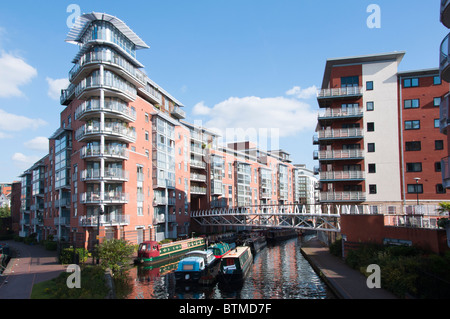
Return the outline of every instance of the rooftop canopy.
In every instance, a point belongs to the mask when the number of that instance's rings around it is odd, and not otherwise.
[[[112,24],[125,36],[136,45],[136,49],[146,49],[150,47],[138,36],[122,21],[116,17],[105,13],[99,13],[93,12],[91,13],[81,15],[76,21],[74,25],[67,36],[66,41],[67,42],[75,44],[79,44],[81,38],[85,30],[89,25],[93,21],[106,21]]]

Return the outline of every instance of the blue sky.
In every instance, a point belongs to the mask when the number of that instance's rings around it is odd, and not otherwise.
[[[314,93],[314,87],[320,87],[326,60],[330,58],[397,51],[406,51],[406,56],[400,66],[400,71],[438,67],[439,45],[448,31],[439,21],[439,1],[407,0],[381,1],[345,0],[337,1],[289,0],[271,1],[235,0],[93,1],[10,1],[2,3],[0,11],[0,142],[2,153],[0,160],[0,182],[9,182],[16,179],[19,174],[47,152],[45,145],[46,139],[59,127],[59,113],[64,109],[59,103],[57,91],[67,78],[77,47],[64,41],[69,30],[66,23],[70,13],[66,8],[71,4],[79,5],[83,14],[94,11],[116,15],[131,27],[151,48],[138,52],[138,59],[142,62],[149,77],[182,102],[191,122],[201,120],[205,125],[218,128],[241,127],[256,130],[274,128],[280,132],[279,146],[289,152],[294,163],[306,163],[308,168],[314,167],[312,138],[318,106]],[[381,29],[368,29],[366,21],[370,14],[365,10],[372,2],[381,8]]]

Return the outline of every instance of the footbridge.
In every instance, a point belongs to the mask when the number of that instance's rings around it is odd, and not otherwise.
[[[330,232],[340,232],[340,217],[342,213],[350,213],[355,207],[340,206],[332,205],[314,205],[288,204],[286,205],[265,205],[231,208],[216,208],[191,212],[191,218],[202,226],[236,226],[266,228],[292,228],[306,230],[318,230]]]

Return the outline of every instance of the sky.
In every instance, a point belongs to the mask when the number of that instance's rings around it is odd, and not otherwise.
[[[270,149],[283,149],[291,154],[291,160],[297,164],[305,164],[310,170],[318,163],[313,160],[313,152],[316,148],[312,143],[318,112],[316,91],[321,86],[326,59],[333,58],[401,51],[407,52],[400,66],[400,71],[434,68],[439,67],[439,45],[449,31],[439,21],[440,0],[343,0],[339,1],[287,0],[270,1],[264,0],[201,0],[91,1],[61,0],[23,1],[1,1],[0,10],[0,182],[11,182],[35,162],[48,153],[48,139],[60,125],[60,113],[63,109],[59,102],[60,90],[67,86],[71,62],[78,50],[77,46],[65,42],[69,29],[68,24],[76,12],[71,9],[79,6],[81,13],[104,12],[116,16],[125,22],[151,48],[137,51],[137,56],[149,77],[183,104],[187,115],[187,121],[218,130],[226,139],[233,138],[232,133],[242,133],[249,138],[259,132],[255,140]],[[379,11],[368,10],[373,3]],[[272,136],[268,142],[263,136]]]

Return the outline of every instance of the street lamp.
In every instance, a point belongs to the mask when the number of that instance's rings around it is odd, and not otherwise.
[[[413,179],[416,181],[416,189],[417,201],[417,205],[419,205],[419,191],[418,184],[421,178],[417,177]]]

